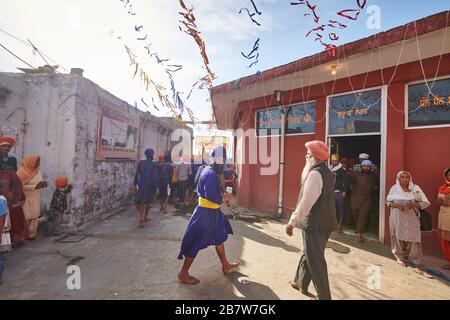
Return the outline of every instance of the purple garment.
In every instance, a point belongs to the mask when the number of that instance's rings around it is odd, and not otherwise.
[[[173,174],[173,168],[169,163],[165,162],[159,165],[159,181],[160,199],[166,199],[168,195],[168,190],[167,190],[172,178]]]
[[[158,165],[152,160],[147,159],[139,161],[136,172],[134,181],[134,185],[137,186],[138,190],[135,195],[134,198],[135,203],[140,204],[150,204],[153,200],[154,195],[157,187],[159,183],[159,178]]]
[[[336,208],[337,215],[338,221],[343,221],[344,217],[345,209],[344,211],[345,203],[345,197],[343,196],[343,192],[335,192]]]
[[[229,234],[233,234],[232,228],[226,216],[222,213],[220,209],[210,209],[197,206],[189,222],[183,238],[178,259],[183,259],[183,257],[188,257],[195,258],[199,251],[211,245],[220,245],[226,241]],[[209,200],[217,204],[221,204],[223,197],[220,190],[219,178],[211,166],[207,166],[201,173],[198,184],[198,191],[200,196]]]

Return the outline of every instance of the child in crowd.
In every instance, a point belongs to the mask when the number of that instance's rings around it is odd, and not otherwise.
[[[0,194],[0,284],[1,286],[1,281],[5,267],[6,262],[6,258],[5,253],[12,251],[12,248],[10,236],[10,224],[8,207],[6,198]]]
[[[56,190],[53,195],[50,207],[49,219],[46,225],[44,232],[45,236],[56,236],[60,234],[57,229],[61,222],[63,215],[67,209],[67,196],[71,191],[73,187],[72,185],[68,184],[68,177],[58,177],[55,181]]]

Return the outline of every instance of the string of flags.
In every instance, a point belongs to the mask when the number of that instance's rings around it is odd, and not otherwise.
[[[242,51],[241,54],[245,59],[252,60],[254,61],[246,68],[251,68],[259,62],[259,51],[258,53],[259,48],[260,38],[258,38],[255,42],[252,49],[248,54],[244,54]],[[253,18],[256,15],[262,15],[262,12],[258,10],[257,6],[255,5],[254,0],[250,0],[252,4],[254,12],[250,14],[250,10],[247,8],[242,8],[239,10],[239,14],[240,14],[245,10],[247,13],[252,22],[256,24],[257,26],[261,26],[261,25],[258,21]]]
[[[259,48],[259,43],[260,39],[258,38],[255,42],[252,49],[248,54],[243,54],[245,53],[241,52],[242,56],[249,60],[254,59],[256,60],[247,67],[249,68],[258,63],[259,53],[257,52]]]
[[[250,13],[250,10],[247,8],[241,8],[239,12],[240,15],[244,9],[247,13],[252,22],[259,26],[261,26],[261,25],[258,21],[253,18],[256,14],[259,15],[263,14],[257,8],[254,2],[254,0],[250,0],[253,6],[254,12],[255,13]]]
[[[133,65],[135,69],[133,77],[134,79],[138,73],[145,86],[147,91],[152,87],[154,88],[161,104],[167,108],[177,122],[181,122],[184,111],[186,111],[192,122],[195,119],[193,111],[188,107],[184,103],[180,93],[176,88],[173,74],[181,70],[184,66],[176,64],[165,64],[171,60],[167,58],[160,58],[157,52],[152,52],[151,47],[152,46],[151,42],[147,40],[150,35],[143,33],[145,26],[136,24],[134,27],[134,31],[140,35],[136,39],[139,41],[146,41],[146,45],[143,46],[149,56],[155,59],[157,63],[165,68],[165,72],[169,79],[170,85],[170,89],[172,96],[172,102],[169,100],[168,95],[163,94],[165,87],[156,83],[150,77],[146,71],[140,66],[136,56],[132,53],[130,48],[126,46],[125,47],[130,59],[131,65]],[[132,3],[128,0],[120,0],[128,10],[128,14],[134,16],[137,14],[133,9]],[[160,110],[156,105],[152,97],[152,104],[155,109],[159,111]],[[141,98],[141,102],[148,108],[150,108],[143,98]],[[121,36],[116,38],[121,39]]]
[[[202,89],[206,86],[210,89],[212,89],[212,82],[216,77],[209,67],[209,59],[206,52],[206,48],[205,43],[201,37],[197,26],[195,22],[196,20],[193,11],[193,5],[188,9],[183,0],[179,0],[180,5],[183,10],[178,13],[184,18],[179,21],[184,27],[184,31],[180,25],[179,29],[192,37],[195,41],[199,47],[200,51],[207,74],[198,81],[193,85],[191,91],[188,96],[192,93],[193,87],[194,89],[200,82],[201,84],[199,88]]]
[[[305,5],[309,12],[304,14],[304,18],[308,16],[312,18],[316,26],[306,33],[306,37],[308,37],[312,34],[315,34],[315,41],[319,41],[321,45],[325,47],[325,49],[332,57],[336,57],[337,46],[331,42],[339,41],[340,36],[335,32],[326,30],[330,28],[337,29],[347,29],[347,25],[336,20],[329,20],[324,23],[320,23],[321,19],[316,10],[318,6],[307,0],[297,0],[297,2],[291,2],[291,6],[300,5]],[[345,9],[335,13],[339,17],[355,21],[361,12],[365,7],[367,3],[367,0],[356,0],[357,8]],[[327,38],[324,37],[324,32],[328,32]]]

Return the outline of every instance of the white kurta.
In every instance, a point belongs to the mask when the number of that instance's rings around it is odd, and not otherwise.
[[[298,202],[295,210],[292,214],[288,225],[297,226],[299,222],[306,218],[310,213],[310,211],[319,198],[322,192],[323,184],[321,174],[317,171],[311,171],[306,179],[303,186],[302,195]]]
[[[43,180],[42,175],[40,169],[37,174],[28,182],[23,186],[25,197],[26,199],[23,208],[25,216],[27,220],[39,218],[40,214],[41,205],[40,198],[41,190],[36,188],[37,184]]]
[[[415,210],[414,209],[402,211],[396,208],[390,208],[390,212],[389,223],[391,236],[395,236],[397,240],[409,242],[420,243],[421,239],[420,221]],[[430,203],[418,185],[412,185],[412,190],[409,192],[404,192],[397,186],[392,187],[387,198],[387,204],[394,203],[403,204],[419,202],[422,209],[424,209],[430,205]]]
[[[438,219],[438,226],[439,234],[442,239],[450,241],[450,207],[446,207],[442,205],[440,207]],[[440,193],[439,193],[437,198],[450,200],[450,194],[445,195]]]

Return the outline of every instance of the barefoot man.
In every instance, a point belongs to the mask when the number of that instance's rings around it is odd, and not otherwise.
[[[335,202],[334,181],[333,175],[326,163],[329,157],[329,150],[326,144],[320,141],[311,141],[305,144],[307,149],[306,162],[301,179],[302,184],[297,205],[286,228],[286,232],[289,236],[293,236],[293,230],[295,226],[299,225],[302,230],[303,244],[304,248],[294,280],[289,283],[294,289],[299,290],[306,295],[311,296],[308,289],[311,279],[318,294],[319,300],[331,300],[331,296],[328,279],[327,266],[324,254],[326,244],[331,232],[335,231],[337,226]]]
[[[178,259],[185,258],[183,266],[178,275],[179,280],[183,283],[193,285],[197,284],[201,281],[189,274],[190,267],[199,251],[211,245],[214,245],[221,262],[223,272],[227,274],[235,271],[239,265],[240,261],[228,262],[225,254],[224,243],[227,239],[229,234],[233,234],[232,228],[227,218],[220,210],[220,205],[223,199],[223,195],[220,188],[220,179],[226,158],[226,150],[222,147],[216,147],[212,154],[212,164],[203,170],[199,179],[198,186],[199,201],[189,222],[184,235]]]

